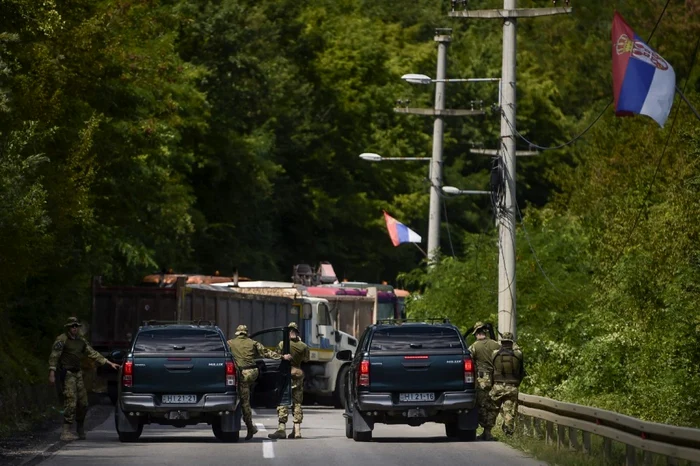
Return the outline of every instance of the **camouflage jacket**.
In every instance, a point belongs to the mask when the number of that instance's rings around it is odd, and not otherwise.
[[[80,370],[82,358],[86,356],[100,364],[105,364],[107,361],[101,354],[93,349],[84,337],[78,336],[75,338],[70,337],[66,332],[57,337],[53,346],[52,351],[49,357],[49,370],[56,370],[59,365],[62,369],[73,370]]]
[[[246,335],[239,335],[227,342],[231,350],[236,364],[238,368],[242,369],[255,368],[255,360],[261,357],[273,359],[281,359],[281,355],[266,348],[260,343],[250,338]]]
[[[476,364],[477,370],[479,372],[489,373],[489,374],[493,373],[492,356],[493,352],[501,347],[500,342],[487,338],[482,340],[478,340],[471,345],[469,349]]]
[[[299,339],[291,339],[290,342],[290,353],[292,357],[291,364],[293,367],[300,368],[302,363],[310,361],[310,351],[308,346],[304,342]],[[281,353],[283,349],[283,343],[281,340],[278,346],[278,351]]]

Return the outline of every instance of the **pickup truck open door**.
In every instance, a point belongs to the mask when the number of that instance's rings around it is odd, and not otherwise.
[[[280,405],[291,407],[292,403],[291,390],[291,362],[281,359],[262,358],[255,361],[260,374],[253,388],[252,397],[255,405],[263,404],[266,408],[274,408]],[[280,341],[284,344],[281,354],[290,354],[289,327],[276,327],[253,333],[250,337],[276,352],[279,352],[278,345]]]

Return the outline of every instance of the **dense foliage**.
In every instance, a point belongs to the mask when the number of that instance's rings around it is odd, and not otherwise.
[[[427,238],[428,170],[423,162],[367,163],[357,156],[364,151],[390,156],[428,156],[431,151],[432,120],[393,112],[399,98],[413,106],[432,106],[432,86],[413,86],[399,79],[405,72],[436,74],[435,27],[453,27],[447,62],[449,77],[499,77],[501,64],[501,22],[448,18],[451,1],[420,0],[400,3],[381,0],[0,0],[0,315],[7,324],[0,331],[0,365],[14,368],[12,377],[43,381],[48,344],[67,315],[89,316],[91,275],[102,275],[108,283],[132,283],[155,270],[232,274],[264,279],[287,279],[294,263],[329,260],[343,277],[358,280],[400,282],[422,296],[409,304],[412,314],[447,314],[466,329],[477,319],[497,320],[497,246],[491,203],[482,197],[444,198],[441,265],[427,273],[416,247],[390,245],[381,211],[385,210]],[[700,315],[696,279],[700,265],[698,239],[700,125],[679,99],[665,129],[645,117],[618,119],[608,106],[600,121],[574,145],[518,160],[518,200],[523,220],[517,229],[519,341],[528,356],[528,389],[552,396],[609,407],[658,421],[700,425]],[[592,0],[574,3],[574,15],[521,20],[518,26],[518,128],[523,136],[541,145],[558,145],[583,131],[611,101],[610,24],[616,7],[643,38],[655,30],[651,43],[675,68],[679,85],[696,105],[700,102],[700,64],[693,67],[700,30],[700,4],[690,0],[670,5],[655,29],[666,0],[636,2]],[[473,146],[497,147],[500,126],[493,83],[448,84],[448,108],[484,108],[485,116],[446,119],[444,183],[466,189],[488,189],[491,159],[468,152]],[[471,0],[468,8],[498,8],[499,0]],[[520,7],[551,5],[545,0],[520,0]]]

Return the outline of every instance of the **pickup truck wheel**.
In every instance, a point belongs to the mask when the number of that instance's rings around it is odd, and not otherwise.
[[[347,418],[346,419],[345,432],[346,436],[348,439],[353,438],[353,430],[352,421],[349,417]]]
[[[353,440],[354,440],[358,442],[370,442],[372,439],[372,431],[362,432],[360,432],[353,430]]]
[[[458,435],[458,426],[457,422],[454,421],[452,422],[445,423],[445,428],[446,436],[449,438],[456,438]]]
[[[118,397],[118,390],[117,385],[116,383],[108,382],[107,389],[107,393],[112,405],[116,405]]]
[[[475,441],[476,439],[476,431],[475,429],[473,430],[458,430],[457,433],[457,438],[462,441]]]
[[[346,401],[346,390],[345,388],[347,380],[347,374],[350,366],[344,366],[339,372],[338,377],[336,381],[336,386],[335,390],[333,394],[334,407],[337,408],[345,409]]]
[[[121,442],[136,442],[140,437],[143,431],[143,424],[138,421],[131,421],[134,422],[138,422],[135,431],[131,432],[123,432],[119,430],[119,424],[118,420],[119,412],[121,412],[119,407],[115,405],[115,418],[114,416],[115,424],[115,429]]]
[[[217,439],[223,442],[232,443],[238,442],[240,435],[240,431],[232,432],[223,432],[218,422],[214,421],[212,425],[212,430],[214,434]]]
[[[136,442],[140,438],[142,431],[143,426],[140,426],[138,431],[136,432],[118,432],[118,436],[120,441],[123,442]]]

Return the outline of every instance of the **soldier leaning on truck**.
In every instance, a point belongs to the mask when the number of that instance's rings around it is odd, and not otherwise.
[[[523,356],[521,350],[514,344],[512,332],[504,332],[501,338],[501,348],[492,352],[492,362],[494,369],[494,383],[490,393],[490,397],[497,409],[502,410],[503,422],[503,432],[507,435],[512,435],[514,431],[514,423],[517,410],[518,388],[524,376],[523,365]]]
[[[120,366],[107,360],[99,353],[93,349],[79,333],[79,328],[83,325],[74,317],[70,317],[65,325],[66,332],[58,336],[55,341],[49,359],[49,383],[53,385],[56,380],[56,372],[59,372],[59,378],[63,381],[64,411],[64,419],[63,430],[60,439],[64,441],[70,441],[86,438],[84,427],[84,420],[87,412],[88,404],[87,393],[84,385],[81,364],[82,358],[86,356],[101,364],[107,364],[117,370]],[[73,421],[77,421],[77,436],[70,431]]]
[[[301,368],[301,364],[310,360],[310,353],[309,348],[300,338],[298,326],[295,322],[291,322],[288,326],[290,329],[290,352],[292,357],[291,364],[293,419],[294,427],[293,431],[289,434],[288,438],[301,438],[301,432],[300,428],[303,418],[302,404],[303,400],[304,374]],[[277,431],[268,435],[269,438],[278,439],[285,438],[286,424],[288,420],[289,411],[288,406],[277,406],[278,420],[279,423]],[[278,346],[278,349],[281,353],[283,346],[283,342],[281,341]]]
[[[250,404],[250,389],[252,385],[258,378],[259,372],[255,362],[256,357],[265,357],[273,359],[278,359],[283,358],[287,360],[291,359],[291,355],[281,355],[264,347],[262,344],[248,337],[248,330],[246,325],[239,325],[235,333],[236,337],[227,341],[233,355],[236,365],[240,370],[241,375],[238,386],[241,401],[243,418],[246,425],[247,431],[246,440],[250,440],[258,430],[252,421],[252,412]]]
[[[477,400],[479,424],[485,429],[479,439],[484,440],[495,440],[490,431],[495,425],[498,412],[497,408],[494,404],[489,395],[492,385],[493,370],[492,359],[492,355],[494,351],[499,349],[500,345],[497,341],[490,339],[487,335],[486,326],[481,322],[476,322],[473,333],[477,340],[470,346],[469,350],[476,364],[477,372]]]

